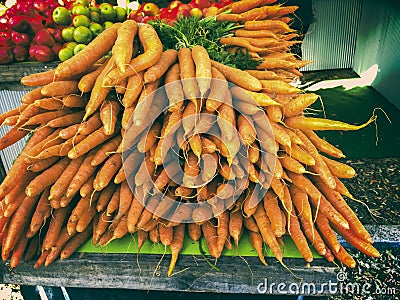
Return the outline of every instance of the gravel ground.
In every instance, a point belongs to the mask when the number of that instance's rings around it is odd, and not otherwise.
[[[400,248],[393,249],[387,250],[381,249],[381,257],[377,259],[373,259],[353,249],[348,249],[357,262],[357,266],[353,269],[344,268],[339,272],[343,275],[342,288],[341,293],[340,294],[328,298],[332,300],[347,299],[363,300],[384,299],[400,299]]]
[[[400,225],[400,158],[394,158],[372,159],[362,158],[364,159],[351,160],[345,161],[356,170],[357,176],[351,179],[343,181],[355,198],[365,203],[369,208],[372,213],[368,212],[366,206],[354,201],[348,199],[349,204],[359,217],[363,224],[375,224]]]

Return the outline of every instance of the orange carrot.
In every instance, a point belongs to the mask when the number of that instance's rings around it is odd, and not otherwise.
[[[157,80],[156,81],[149,83],[143,88],[139,98],[138,103],[134,110],[132,120],[134,124],[138,126],[142,125],[142,124],[148,113],[148,112],[153,104],[154,97],[157,95],[159,97],[164,97],[161,95],[156,93],[157,88],[158,89],[160,82],[161,81]]]
[[[6,234],[3,238],[2,244],[1,255],[3,260],[7,260],[7,259],[17,243],[19,237],[23,235],[28,224],[28,220],[30,219],[34,209],[35,204],[37,203],[38,197],[34,196],[35,197],[25,197],[15,213],[10,220],[7,226],[7,230]]]
[[[325,196],[328,200],[348,222],[351,230],[353,231],[356,236],[364,240],[369,243],[373,243],[373,239],[362,224],[352,209],[348,205],[340,194],[334,190],[330,189],[327,185],[323,183],[321,179],[314,176],[313,179],[317,186]]]
[[[318,150],[336,158],[344,158],[345,156],[342,152],[342,151],[325,140],[319,137],[314,131],[310,130],[302,130],[302,131],[314,145]]]
[[[375,258],[380,257],[380,252],[369,243],[360,238],[356,235],[349,229],[347,230],[334,226],[335,231],[339,234],[345,239],[354,247],[364,253],[370,256]]]
[[[122,23],[115,23],[100,34],[90,43],[89,47],[85,47],[84,51],[80,51],[78,55],[73,56],[73,59],[65,61],[58,65],[55,71],[55,75],[60,77],[67,76],[72,76],[83,73],[91,67],[98,59],[102,57],[110,51],[117,37],[117,31],[121,24]]]
[[[173,238],[170,245],[171,255],[171,259],[170,264],[168,270],[168,276],[169,278],[172,274],[174,267],[175,267],[179,252],[180,252],[182,248],[184,243],[185,225],[186,224],[180,224],[174,228],[173,233]]]
[[[333,175],[340,178],[352,178],[357,175],[356,174],[355,170],[350,166],[344,163],[338,162],[340,161],[333,160],[321,155],[322,159],[324,160],[332,174]]]
[[[43,109],[50,110],[55,110],[62,109],[64,105],[59,99],[53,98],[42,98],[44,99],[39,99],[34,101],[33,104]]]
[[[45,96],[51,97],[62,96],[77,93],[79,92],[78,86],[78,82],[76,81],[56,81],[48,84],[44,86],[41,90],[42,95]]]
[[[51,134],[53,130],[47,127],[38,127],[28,141],[25,147],[12,166],[3,180],[0,186],[0,198],[3,198],[14,186],[14,182],[19,180],[28,172],[27,169],[28,164],[25,161],[26,155],[29,149]]]
[[[71,208],[67,207],[57,209],[53,211],[53,215],[50,221],[50,223],[43,241],[42,246],[42,251],[48,250],[52,249],[51,248],[55,243],[64,223],[67,219],[70,212],[71,212]]]
[[[94,155],[91,164],[94,167],[99,165],[102,163],[109,157],[110,153],[115,152],[120,144],[122,140],[122,136],[118,135],[113,138],[103,143],[98,149]]]
[[[319,97],[319,95],[311,93],[307,94],[302,94],[298,96],[283,106],[283,111],[285,116],[287,117],[291,117],[295,116],[300,113],[305,109],[315,102]]]
[[[77,222],[76,229],[77,233],[82,232],[87,229],[88,225],[89,226],[97,212],[95,207],[94,206],[90,206],[85,213],[81,216]]]
[[[217,252],[221,254],[225,244],[225,243],[229,236],[229,212],[226,210],[224,210],[217,219],[218,222],[217,227],[217,236],[218,234],[217,243]]]
[[[95,113],[97,114],[92,115],[88,120],[80,124],[80,126],[78,130],[78,133],[82,135],[88,135],[101,127],[102,123],[100,118],[100,114],[99,113]]]
[[[336,183],[333,175],[326,163],[322,158],[322,157],[315,146],[312,143],[301,131],[297,131],[296,133],[300,138],[302,141],[304,145],[304,149],[313,157],[315,161],[315,165],[311,168],[317,173],[318,173],[322,181],[330,187],[330,188],[335,189],[336,185]]]
[[[239,240],[242,234],[243,230],[243,218],[242,214],[240,210],[235,210],[230,213],[229,222],[229,233],[231,237],[232,237],[234,241],[236,246],[238,246]]]
[[[107,186],[107,187],[102,190],[99,196],[98,200],[96,204],[96,208],[98,212],[101,212],[105,210],[113,195],[116,189],[116,185],[111,183]]]
[[[339,251],[335,252],[333,252],[334,255],[337,259],[348,267],[351,268],[355,268],[356,264],[356,262],[346,250],[340,244],[340,247]]]
[[[268,266],[268,265],[265,260],[263,253],[263,243],[261,235],[257,232],[250,231],[249,233],[250,235],[250,242],[255,250],[256,250],[258,256],[261,262],[266,266]]]
[[[103,80],[110,71],[114,69],[115,63],[114,57],[113,56],[107,61],[106,65],[102,71],[97,77],[91,92],[89,100],[86,105],[85,110],[85,115],[82,121],[86,121],[88,117],[95,113],[105,99],[107,95],[111,89],[111,86],[103,84]]]
[[[316,224],[319,230],[319,232],[324,239],[327,244],[334,254],[338,252],[339,251],[341,246],[337,239],[337,238],[329,223],[328,219],[325,215],[321,213],[317,213],[315,220],[316,220]]]
[[[29,228],[26,235],[28,239],[29,238],[33,237],[39,230],[41,226],[45,223],[47,218],[50,217],[51,211],[52,210],[49,201],[48,197],[49,195],[49,191],[47,188],[41,195],[39,200],[32,217]]]
[[[12,145],[26,136],[29,132],[29,130],[28,129],[22,130],[16,127],[13,127],[12,129],[8,131],[5,135],[0,138],[0,150],[3,150],[8,147]]]
[[[224,37],[220,39],[220,43],[224,45],[234,46],[238,46],[239,47],[244,48],[251,52],[261,52],[267,49],[263,48],[262,48],[254,46],[245,38],[241,37]]]
[[[203,97],[210,87],[212,75],[210,58],[205,48],[199,45],[195,45],[192,49],[192,56],[196,69],[196,78],[200,92],[201,96]]]
[[[43,252],[42,252],[34,265],[34,268],[37,269],[44,264],[46,259],[50,252],[51,251],[47,250]]]
[[[22,96],[21,101],[22,103],[27,104],[33,104],[35,100],[37,100],[43,98],[43,97],[41,93],[41,87],[42,89],[41,85],[40,87],[34,89],[28,92]]]
[[[283,256],[281,248],[280,248],[275,236],[272,230],[270,221],[267,216],[265,211],[262,205],[258,205],[258,207],[254,215],[254,218],[256,221],[260,231],[260,233],[263,239],[267,244],[270,248],[279,262],[282,262]]]
[[[266,30],[248,30],[241,28],[234,31],[235,35],[235,36],[240,37],[259,38],[263,38],[267,37],[276,39],[278,38],[272,31]],[[268,79],[266,78],[259,78],[262,79]]]
[[[217,235],[217,231],[215,227],[212,222],[213,221],[208,221],[201,226],[202,228],[203,234],[206,240],[207,245],[210,255],[216,258],[220,257],[220,253],[218,253],[217,244],[217,239],[218,239]]]
[[[89,225],[85,230],[85,231],[75,234],[72,238],[68,240],[63,249],[60,255],[60,259],[62,260],[67,258],[77,249],[89,238],[92,233],[93,228]]]
[[[376,116],[372,116],[368,121],[360,125],[356,125],[345,123],[339,121],[320,118],[315,118],[300,116],[295,116],[297,117],[286,118],[285,123],[288,127],[297,129],[306,130],[345,130],[343,131],[352,130],[358,130],[363,128],[367,126],[376,120]]]
[[[83,184],[87,181],[91,175],[93,175],[96,169],[95,167],[91,166],[91,164],[90,163],[95,153],[95,149],[86,155],[84,160],[76,173],[68,187],[66,194],[67,198],[72,198],[79,190]]]
[[[68,114],[58,117],[47,122],[46,126],[52,127],[53,128],[64,127],[80,123],[85,112],[81,111],[80,111]]]
[[[56,260],[60,254],[64,246],[67,242],[72,236],[68,234],[67,229],[64,225],[58,236],[54,246],[51,249],[45,260],[44,266],[49,266],[52,262]]]
[[[284,233],[283,231],[282,233],[283,222],[280,208],[278,204],[277,197],[272,191],[268,191],[265,195],[263,204],[267,215],[271,223],[271,228],[273,232],[276,237],[281,237]]]
[[[85,93],[89,92],[93,89],[95,82],[97,78],[101,73],[106,66],[107,65],[107,61],[95,70],[81,77],[78,83],[78,87],[81,92]]]
[[[73,108],[75,107],[82,108],[86,106],[87,100],[85,96],[73,95],[65,95],[61,100],[64,105],[64,106]]]
[[[69,158],[63,158],[58,162],[32,180],[26,188],[26,194],[31,197],[38,195],[47,187],[51,185],[56,182],[56,181],[61,175],[69,163]]]
[[[146,240],[147,240],[148,236],[148,232],[143,230],[140,230],[139,228],[138,233],[138,253],[140,253],[140,250]]]
[[[80,124],[73,124],[61,130],[60,131],[58,135],[61,138],[65,140],[67,140],[74,137],[78,132],[78,131]]]
[[[288,225],[288,231],[293,240],[301,254],[306,261],[307,263],[311,263],[313,260],[313,256],[309,247],[306,239],[300,227],[300,225],[298,219],[296,215],[292,215],[288,220],[289,224]]]
[[[304,176],[300,174],[296,174],[288,171],[288,176],[296,186],[306,192],[310,196],[309,199],[310,203],[319,211],[323,214],[327,216],[332,223],[340,227],[347,229],[349,228],[349,225],[345,218],[335,209],[332,205],[321,193],[309,179]]]
[[[212,60],[211,62],[213,67],[214,67],[220,71],[224,76],[227,80],[241,87],[250,91],[260,91],[262,88],[261,82],[259,80],[248,73],[244,71],[227,66]]]
[[[168,49],[162,53],[160,58],[158,62],[154,65],[150,67],[145,71],[144,76],[144,83],[147,83],[152,82],[162,77],[175,62],[176,62],[177,58],[177,51],[173,49]]]
[[[80,142],[71,149],[68,153],[68,157],[71,159],[75,159],[83,155],[107,140],[113,136],[111,135],[107,135],[104,133],[104,129],[105,128],[101,127],[86,137]]]
[[[51,187],[49,196],[49,200],[60,197],[60,196],[66,192],[69,185],[83,162],[84,158],[80,157],[81,158],[75,159],[70,161],[68,165],[65,169],[62,174]]]
[[[254,1],[248,0],[240,0],[242,1],[235,2],[228,5],[227,9],[231,9],[231,12],[236,14],[245,12],[251,9],[259,6],[263,4],[264,4],[265,0],[258,0]],[[272,3],[276,1],[274,1],[269,1],[269,3]]]
[[[160,58],[162,54],[162,44],[155,29],[151,25],[143,24],[139,26],[138,33],[139,39],[145,51],[131,60],[124,73],[119,72],[119,70],[115,69],[106,76],[103,81],[103,85],[107,86],[111,86],[116,84],[122,79],[144,70],[154,65]]]
[[[195,63],[194,62],[191,49],[187,48],[181,48],[178,52],[178,56],[180,71],[180,77],[182,81],[183,91],[187,99],[193,101],[200,96],[200,91],[195,77],[196,77]]]
[[[261,21],[249,21],[245,22],[244,27],[244,29],[249,30],[268,30],[280,32],[289,32],[294,31],[294,30],[290,28],[287,24],[281,21],[277,20],[263,20]]]
[[[102,103],[100,110],[100,118],[103,124],[104,132],[107,135],[112,135],[114,132],[116,124],[118,114],[120,110],[120,105],[115,101],[106,101]]]
[[[237,23],[242,20],[242,16],[238,14],[228,13],[230,14],[219,14],[216,16],[216,20],[219,22],[232,22]]]
[[[171,111],[179,110],[182,108],[185,98],[181,81],[180,72],[180,67],[178,62],[170,67],[165,76],[165,91],[167,95],[169,102],[168,110]]]
[[[122,24],[118,29],[117,34],[117,38],[112,49],[113,56],[115,56],[115,60],[118,70],[123,74],[126,70],[126,66],[130,61],[132,57],[133,51],[133,47],[134,39],[137,33],[138,29],[138,24],[133,20],[125,20]]]
[[[201,227],[198,225],[194,223],[188,223],[188,233],[190,238],[194,241],[198,241],[200,239],[201,235]]]
[[[125,108],[130,107],[135,103],[139,96],[143,88],[144,84],[144,73],[143,71],[132,75],[128,77],[128,80],[126,89],[122,102]]]
[[[211,67],[211,71],[213,80],[211,81],[210,88],[210,92],[207,98],[206,103],[206,107],[209,112],[212,112],[218,109],[219,106],[223,103],[228,92],[228,84],[226,80],[224,75],[217,69],[215,67]]]
[[[45,85],[54,81],[56,81],[55,71],[56,70],[52,69],[43,72],[35,73],[25,76],[21,78],[21,83],[26,86],[41,86]]]

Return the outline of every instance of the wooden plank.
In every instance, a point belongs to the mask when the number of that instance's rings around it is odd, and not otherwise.
[[[22,62],[20,63],[15,63],[4,65],[0,65],[0,83],[11,82],[19,82],[23,76],[24,76],[39,72],[46,71],[57,66],[59,62],[40,63],[38,62]]]
[[[267,258],[270,267],[263,266],[256,257],[221,257],[216,265],[220,271],[213,270],[201,256],[180,255],[175,270],[176,274],[170,278],[166,276],[170,259],[170,255],[148,255],[112,254],[76,253],[64,261],[57,261],[48,267],[42,267],[36,270],[33,268],[34,262],[23,262],[11,272],[6,263],[0,264],[0,281],[4,283],[14,283],[24,285],[37,285],[94,288],[115,288],[145,290],[235,293],[257,294],[261,291],[267,294],[279,294],[277,288],[279,283],[288,289],[291,283],[293,288],[305,288],[301,294],[312,295],[317,291],[319,295],[325,295],[331,292],[328,283],[337,284],[336,274],[339,270],[335,265],[327,263],[324,259],[315,259],[310,268],[306,268],[304,259],[283,259],[293,274],[283,267],[274,258]],[[384,226],[366,226],[375,239],[377,248],[381,245],[385,247],[399,246],[400,226]]]
[[[166,275],[170,257],[166,255],[160,264],[161,255],[139,255],[140,270],[137,264],[135,255],[116,254],[112,255],[84,254],[81,258],[77,254],[64,261],[59,261],[47,267],[42,267],[37,270],[33,270],[33,263],[23,263],[10,273],[3,264],[1,271],[3,275],[3,282],[10,282],[28,285],[63,286],[70,287],[103,288],[117,288],[143,290],[176,291],[205,292],[257,294],[259,288],[262,292],[267,278],[267,286],[271,283],[283,283],[287,285],[296,282],[300,284],[300,279],[296,278],[271,258],[268,269],[260,263],[256,257],[245,258],[247,263],[240,257],[224,257],[220,258],[217,265],[221,272],[211,269],[201,257],[181,256],[176,267],[176,271],[183,271],[169,278]],[[309,270],[302,259],[289,259],[285,261],[294,273],[305,282],[315,283],[317,289],[321,289],[321,284],[336,279],[335,270],[333,266],[328,267],[323,259],[318,259]],[[274,288],[265,292],[274,294]],[[328,294],[329,290],[325,290],[323,294]]]

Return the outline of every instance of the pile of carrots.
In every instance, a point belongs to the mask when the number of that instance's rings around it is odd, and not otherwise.
[[[0,140],[0,150],[30,134],[27,145],[18,157],[0,186],[0,235],[2,260],[10,260],[10,268],[16,267],[24,256],[26,260],[37,258],[35,267],[47,266],[57,259],[65,259],[90,238],[100,247],[136,231],[139,249],[147,239],[170,248],[172,255],[168,276],[172,273],[186,234],[196,242],[204,235],[210,255],[218,259],[224,249],[237,246],[244,231],[248,231],[252,245],[265,265],[264,246],[269,246],[277,260],[283,264],[283,235],[290,235],[308,265],[313,259],[310,245],[330,262],[336,259],[350,267],[355,267],[355,262],[338,241],[336,232],[362,252],[377,258],[380,253],[372,246],[373,240],[342,196],[353,198],[340,179],[356,176],[353,168],[336,160],[345,157],[341,150],[319,137],[315,130],[356,130],[368,125],[374,118],[359,126],[328,119],[307,117],[306,109],[318,99],[318,95],[304,92],[288,83],[304,64],[290,53],[288,41],[295,35],[287,24],[292,8],[270,4],[275,1],[242,0],[229,5],[230,13],[225,12],[216,18],[234,18],[245,27],[235,31],[235,37],[224,39],[220,43],[253,51],[262,61],[256,70],[239,70],[211,60],[202,46],[163,51],[162,41],[151,26],[130,20],[112,25],[75,56],[51,70],[23,77],[21,83],[35,88],[23,96],[20,107],[0,115],[0,124],[13,127]],[[178,142],[182,165],[170,160],[172,149],[170,136]],[[165,167],[169,163],[174,170],[183,169],[182,184],[171,179]],[[201,173],[205,184],[191,180]],[[163,86],[163,96],[153,96]],[[205,167],[211,162],[218,167],[214,169]],[[200,204],[191,210],[187,203]]]

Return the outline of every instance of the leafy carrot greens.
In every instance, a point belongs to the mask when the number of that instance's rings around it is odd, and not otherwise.
[[[196,45],[200,45],[205,48],[212,59],[221,63],[244,70],[245,69],[253,69],[261,63],[261,60],[254,60],[248,52],[238,51],[231,52],[226,45],[223,45],[219,42],[220,38],[225,37],[234,36],[231,31],[244,26],[231,22],[218,22],[214,16],[201,19],[192,16],[190,17],[181,17],[171,25],[162,20],[153,20],[149,22],[156,30],[163,44],[165,49],[174,49],[178,50],[185,47],[190,48]]]

